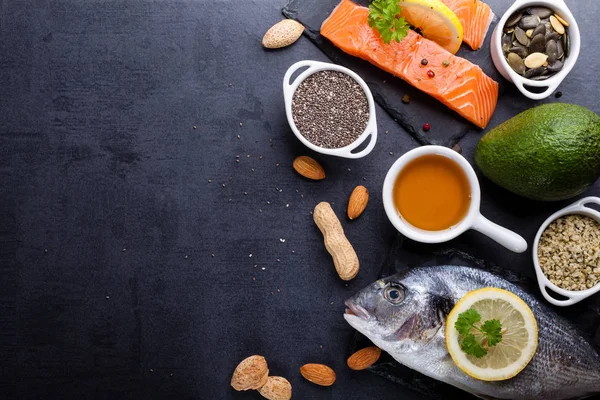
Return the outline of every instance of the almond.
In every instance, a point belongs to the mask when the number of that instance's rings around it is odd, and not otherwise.
[[[304,30],[304,26],[295,20],[289,19],[281,21],[270,28],[265,34],[262,40],[262,43],[264,47],[272,49],[285,47],[295,43],[302,34]]]
[[[363,186],[357,186],[351,194],[349,199],[347,213],[350,220],[356,219],[362,214],[366,207],[369,199],[369,193],[367,189]]]
[[[293,164],[293,168],[301,175],[309,179],[316,180],[321,180],[325,178],[325,172],[322,166],[316,161],[310,157],[306,156],[299,156],[294,160]]]
[[[336,375],[334,371],[329,367],[325,365],[321,364],[306,364],[300,368],[300,372],[304,378],[313,383],[322,386],[330,386],[334,383],[336,379]]]
[[[272,400],[287,400],[291,399],[292,395],[292,389],[291,385],[288,380],[282,377],[276,376],[270,376],[262,388],[258,389],[260,394],[267,399]]]
[[[354,370],[363,370],[369,367],[375,363],[379,358],[381,354],[381,350],[375,346],[372,346],[361,349],[353,354],[348,358],[347,363],[348,367]]]
[[[251,389],[259,389],[266,383],[268,376],[268,367],[264,357],[258,355],[254,355],[245,359],[236,367],[231,380],[231,386],[238,391],[243,391]]]

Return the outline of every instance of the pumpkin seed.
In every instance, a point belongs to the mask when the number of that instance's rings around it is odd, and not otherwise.
[[[541,20],[537,15],[529,15],[521,18],[519,22],[519,26],[523,29],[529,29],[537,27],[540,24]]]
[[[557,48],[557,53],[556,55],[558,60],[564,56],[564,49],[562,40],[560,40],[556,42]]]
[[[508,62],[512,69],[519,74],[523,74],[525,71],[525,66],[522,58],[518,55],[514,53],[509,53],[507,57]]]
[[[549,19],[553,29],[558,33],[562,35],[565,33],[565,29],[564,27],[553,14]]]
[[[546,34],[545,38],[547,43],[548,42],[552,40],[557,41],[561,36],[555,32],[551,32],[553,33],[547,34]]]
[[[558,60],[554,63],[549,65],[548,67],[548,71],[551,72],[555,73],[559,71],[563,68],[564,64],[559,60]]]
[[[534,37],[538,35],[539,34],[544,34],[544,36],[546,32],[545,25],[543,24],[539,24],[534,30],[532,34],[532,37]]]
[[[523,46],[519,44],[518,46],[514,46],[509,49],[508,51],[514,53],[515,53],[521,57],[522,58],[526,58],[529,53],[526,47]]]
[[[546,70],[544,67],[537,67],[539,68],[535,68],[527,70],[524,75],[525,78],[529,78],[530,79],[534,77],[542,75]]]
[[[556,18],[563,26],[568,27],[569,27],[569,25],[563,18],[562,19],[559,15],[555,14],[554,15]]]
[[[522,12],[516,12],[510,16],[507,20],[506,24],[504,25],[507,27],[511,27],[515,25],[521,18],[523,14]]]
[[[520,43],[525,46],[529,46],[530,41],[526,34],[524,30],[517,26],[514,32],[515,36],[519,43]]]
[[[568,23],[561,17],[553,13],[550,8],[543,6],[534,6],[513,13],[507,20],[503,30],[503,34],[501,42],[503,51],[509,64],[514,71],[529,79],[540,80],[545,79],[559,71],[563,68],[564,59],[568,56],[570,39],[566,33]]]
[[[543,34],[539,34],[532,39],[529,46],[528,50],[530,53],[543,52],[545,52],[544,51],[546,47],[546,42],[545,37]]]
[[[552,40],[546,43],[545,53],[548,55],[548,61],[551,65],[552,64],[559,58],[560,58],[558,54],[558,45],[556,41]]]
[[[502,38],[502,48],[504,52],[504,53],[508,53],[511,46],[511,42],[512,42],[511,36],[504,34]]]
[[[532,15],[536,15],[540,18],[548,18],[551,14],[552,16],[552,10],[549,9],[545,7],[531,7],[527,9],[527,12]]]
[[[548,57],[548,56],[542,53],[538,52],[534,53],[532,53],[527,56],[524,61],[525,66],[529,68],[537,68],[542,66],[546,61]],[[509,55],[511,54],[510,52]]]

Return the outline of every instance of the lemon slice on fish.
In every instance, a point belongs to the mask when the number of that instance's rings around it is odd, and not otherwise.
[[[447,317],[446,328],[445,332],[447,349],[456,365],[464,372],[474,378],[487,381],[496,381],[512,378],[524,369],[535,354],[538,343],[538,329],[536,320],[530,308],[520,297],[506,290],[495,288],[484,288],[467,293],[455,306]],[[494,346],[487,348],[487,354],[480,358],[465,353],[461,348],[459,332],[454,328],[459,315],[470,309],[474,309],[481,315],[481,322],[493,319],[499,320],[502,325],[502,340]]]
[[[463,40],[463,28],[456,14],[443,3],[438,0],[402,0],[397,3],[401,8],[401,14],[406,20],[410,24],[421,32],[424,37],[437,43],[453,54],[457,52]]]

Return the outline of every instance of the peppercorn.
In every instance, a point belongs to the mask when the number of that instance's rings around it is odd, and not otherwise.
[[[428,60],[425,58],[424,57],[421,61],[421,63],[424,67],[425,66],[428,64]]]
[[[425,131],[429,131],[431,127],[429,123],[425,123],[423,126],[423,130]]]
[[[428,70],[430,71],[427,71],[427,74],[429,78],[433,78],[435,75],[435,74],[432,70]]]

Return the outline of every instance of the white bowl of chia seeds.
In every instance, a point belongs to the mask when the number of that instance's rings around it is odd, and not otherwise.
[[[558,306],[567,306],[575,304],[600,291],[600,212],[585,205],[594,203],[600,206],[600,198],[591,196],[583,198],[551,215],[541,226],[534,240],[533,249],[533,260],[538,283],[543,296],[552,304]],[[566,299],[557,299],[549,293],[548,289],[561,296]]]
[[[303,60],[292,65],[287,71],[284,77],[283,86],[286,114],[290,126],[294,134],[305,146],[319,153],[352,159],[364,157],[371,152],[376,143],[377,129],[374,100],[366,83],[355,73],[347,68],[338,65],[309,60]],[[302,68],[308,68],[303,71],[291,82],[292,75]],[[358,149],[368,140],[366,147]]]
[[[491,54],[494,65],[504,78],[515,84],[520,92],[530,99],[541,100],[551,95],[574,67],[580,51],[580,33],[574,17],[563,0],[516,0],[499,21],[491,37]]]

